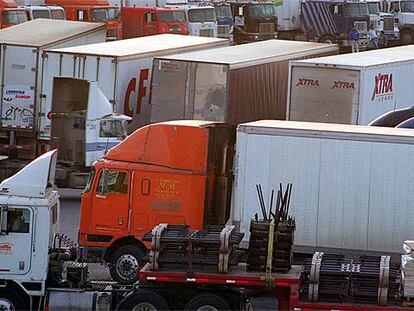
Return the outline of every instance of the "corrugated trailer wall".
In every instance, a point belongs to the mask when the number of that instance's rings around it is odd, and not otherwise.
[[[331,51],[323,53],[265,64],[240,68],[231,69],[229,76],[227,116],[227,122],[234,124],[250,121],[265,119],[271,119],[286,120],[286,114],[288,87],[289,63],[291,61],[333,55],[338,53]]]
[[[383,128],[367,127],[367,131],[378,131],[376,137],[372,138],[359,133],[349,133],[347,138],[327,132],[302,131],[300,127],[292,129],[269,130],[264,127],[248,128],[249,122],[239,127],[237,137],[235,169],[235,180],[233,194],[233,219],[237,223],[240,218],[240,229],[249,237],[250,222],[260,210],[255,185],[261,183],[267,207],[269,207],[270,191],[278,187],[279,183],[294,183],[291,201],[291,214],[296,218],[297,230],[295,234],[295,245],[313,252],[319,247],[366,251],[382,251],[400,253],[402,242],[414,236],[414,210],[411,205],[414,200],[414,181],[412,177],[414,173],[414,140],[410,131],[398,129],[400,137],[382,135]],[[334,124],[334,128],[341,134],[341,125]]]

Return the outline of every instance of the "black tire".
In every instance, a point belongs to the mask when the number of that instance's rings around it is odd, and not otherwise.
[[[323,43],[334,44],[336,43],[336,38],[334,36],[330,35],[325,35],[321,37],[318,40],[319,43]]]
[[[410,30],[406,29],[407,30],[403,30],[400,35],[400,42],[402,45],[406,45],[413,44],[414,42],[414,32]]]
[[[145,252],[137,245],[124,245],[115,250],[110,262],[109,266],[109,270],[112,278],[116,281],[121,284],[128,285],[134,284],[138,280],[139,276],[138,272],[142,268],[144,263],[143,258],[145,256]]]
[[[159,294],[155,292],[148,290],[138,290],[132,294],[123,302],[121,304],[116,310],[129,311],[133,310],[136,311],[168,311],[169,307],[167,301]]]
[[[15,291],[10,289],[4,288],[5,289],[0,289],[0,309],[4,308],[4,310],[18,311],[23,310],[27,310],[26,305],[24,298]]]
[[[198,310],[205,311],[224,311],[231,310],[231,306],[228,304],[226,300],[219,296],[214,294],[200,294],[195,297],[185,306],[184,310],[189,311],[194,311]]]

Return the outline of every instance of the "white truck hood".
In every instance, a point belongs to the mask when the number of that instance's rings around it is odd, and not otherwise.
[[[25,167],[14,175],[4,180],[0,184],[0,194],[27,197],[44,198],[46,195],[46,190],[54,184],[55,173],[57,154],[57,150],[52,150],[35,159]]]

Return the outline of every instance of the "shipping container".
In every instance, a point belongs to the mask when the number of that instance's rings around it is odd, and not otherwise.
[[[221,39],[169,34],[151,36],[97,44],[50,50],[46,51],[47,59],[45,66],[45,77],[62,76],[88,80],[97,82],[100,89],[113,105],[116,112],[132,117],[133,119],[129,127],[130,132],[150,122],[150,108],[149,104],[151,71],[153,58],[181,52],[186,52],[225,46],[229,44],[229,40]],[[40,129],[46,139],[50,137],[50,120],[42,117]],[[46,116],[51,110],[51,101],[47,99],[41,110]],[[44,92],[47,98],[51,98],[53,85],[51,83],[44,86]]]
[[[404,46],[351,54],[345,54],[306,60],[295,61],[290,64],[288,107],[287,119],[291,120],[353,124],[367,124],[386,112],[413,105],[414,90],[412,86],[414,82],[414,46]]]
[[[44,65],[47,60],[44,53],[45,49],[71,46],[105,41],[106,34],[104,25],[93,23],[87,23],[45,19],[38,19],[8,28],[0,31],[1,65],[0,70],[1,92],[1,126],[2,132],[0,140],[0,148],[2,154],[10,155],[15,153],[22,158],[31,158],[35,156],[36,148],[36,137],[39,121],[38,116],[41,116],[43,102],[47,99],[42,91],[45,84],[51,83],[53,77],[46,78],[43,74]]]
[[[337,45],[277,40],[259,42],[210,50],[155,58],[153,66],[153,74],[151,86],[152,91],[151,104],[152,108],[151,121],[155,122],[178,119],[196,119],[225,122],[233,124],[266,118],[275,119],[284,119],[286,114],[286,103],[289,60],[300,59],[339,53]]]
[[[250,222],[256,212],[261,216],[255,184],[262,184],[267,210],[272,189],[278,190],[279,183],[294,183],[291,198],[291,214],[296,217],[296,227],[295,242],[297,249],[331,249],[396,252],[400,253],[402,243],[413,233],[414,223],[414,212],[412,205],[414,194],[411,190],[414,186],[414,134],[413,130],[323,123],[278,121],[272,120],[241,124],[238,128],[237,137],[232,215],[233,219],[248,239]]]

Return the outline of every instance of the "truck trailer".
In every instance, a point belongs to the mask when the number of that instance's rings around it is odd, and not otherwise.
[[[178,119],[194,119],[224,122],[234,124],[267,118],[272,119],[284,119],[286,114],[286,101],[288,66],[289,60],[300,59],[326,55],[333,55],[338,53],[338,46],[316,43],[297,42],[278,40],[265,41],[211,50],[156,58],[153,65],[153,74],[151,84],[152,93],[151,102],[151,122],[157,122]]]
[[[290,63],[290,70],[287,119],[297,121],[308,121],[337,123],[358,124],[365,125],[387,112],[400,108],[408,107],[413,105],[411,83],[413,79],[411,71],[414,67],[414,58],[413,53],[414,49],[410,46],[405,46],[352,54],[344,54],[335,56],[318,58],[310,60],[301,60]]]
[[[409,189],[414,171],[411,158],[414,151],[414,135],[411,130],[373,127],[280,121],[260,121],[238,125],[236,142],[234,127],[214,122],[185,120],[157,123],[138,129],[93,165],[90,179],[82,197],[79,243],[84,258],[94,261],[98,258],[108,262],[112,277],[122,283],[134,283],[138,278],[137,271],[144,263],[143,258],[149,246],[142,241],[144,234],[160,223],[187,224],[193,229],[200,229],[206,226],[232,223],[249,239],[249,223],[259,209],[255,186],[261,183],[266,201],[279,182],[292,182],[294,186],[292,197],[292,214],[298,220],[295,249],[300,256],[318,250],[349,252],[400,252],[400,246],[411,233],[414,220],[410,206],[413,199]]]

